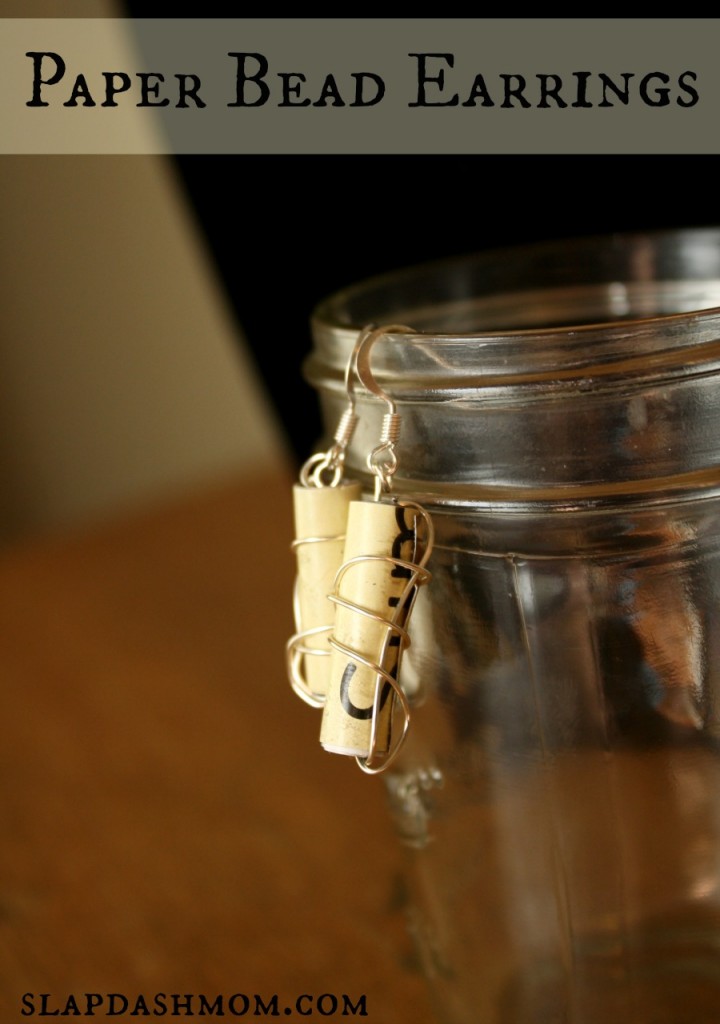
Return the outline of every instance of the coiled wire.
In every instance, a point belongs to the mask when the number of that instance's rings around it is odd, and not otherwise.
[[[308,705],[315,708],[322,708],[325,703],[325,695],[316,693],[310,688],[303,671],[305,657],[330,657],[331,651],[326,647],[311,646],[308,642],[323,635],[330,635],[333,628],[332,624],[303,629],[299,597],[299,579],[296,575],[293,591],[293,612],[296,631],[288,640],[286,646],[286,665],[292,690]],[[304,545],[345,541],[345,533],[332,536],[326,536],[299,538],[292,542],[291,547],[293,551]]]
[[[377,774],[387,769],[397,756],[406,738],[410,726],[411,710],[408,699],[399,681],[400,666],[403,654],[411,642],[407,626],[419,588],[430,580],[431,574],[426,568],[434,543],[434,530],[431,517],[423,507],[414,502],[395,499],[394,504],[414,511],[416,544],[420,537],[417,527],[418,518],[423,522],[421,558],[415,562],[388,555],[357,556],[343,563],[335,577],[334,591],[328,598],[335,604],[380,623],[386,627],[377,662],[362,653],[343,644],[332,634],[328,641],[330,646],[356,662],[370,669],[377,677],[372,708],[369,752],[366,757],[355,757],[359,767],[367,774]],[[388,616],[370,610],[339,595],[339,585],[346,572],[355,565],[380,562],[408,571],[409,575],[392,614]],[[398,703],[402,719],[402,730],[394,740],[391,723],[389,749],[385,751],[378,751],[378,726],[384,683],[389,684]],[[399,637],[399,646],[392,649],[395,663],[390,672],[386,666],[391,639],[395,636]],[[396,708],[392,708],[390,714],[394,715]]]

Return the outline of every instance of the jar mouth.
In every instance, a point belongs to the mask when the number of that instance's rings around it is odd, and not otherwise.
[[[407,318],[420,334],[451,336],[515,335],[548,330],[572,330],[631,319],[645,320],[720,308],[720,228],[708,227],[646,233],[621,233],[539,243],[476,252],[396,270],[346,287],[318,304],[312,319],[321,328],[359,330],[369,322],[394,323]]]
[[[413,333],[387,334],[372,346],[372,371],[381,387],[399,405],[403,420],[400,479],[404,477],[411,492],[417,483],[440,500],[488,488],[524,501],[553,492],[574,501],[614,494],[677,493],[677,488],[720,486],[720,228],[705,228],[643,234],[602,236],[484,252],[402,270],[346,288],[319,305],[313,317],[314,350],[305,367],[306,376],[319,392],[330,433],[347,403],[344,375],[359,329],[368,324],[406,324]],[[360,423],[347,454],[347,467],[362,474],[367,454],[377,442],[384,404],[359,390],[357,398]]]
[[[390,336],[378,345],[373,361],[379,372],[413,372],[458,383],[458,377],[476,381],[535,379],[540,375],[607,373],[614,362],[626,373],[626,359],[663,357],[676,363],[682,350],[710,345],[713,350],[720,336],[720,229],[710,228],[637,234],[619,234],[493,250],[424,264],[376,277],[342,290],[321,303],[313,313],[314,354],[307,367],[314,383],[316,361],[335,368],[347,358],[358,330],[369,323],[404,323],[413,330],[410,334]],[[688,321],[693,323],[693,340],[688,340]]]

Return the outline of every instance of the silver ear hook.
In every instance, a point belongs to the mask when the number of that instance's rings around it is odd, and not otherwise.
[[[370,324],[360,332],[345,369],[344,381],[348,404],[339,421],[334,434],[333,443],[327,451],[314,453],[304,464],[300,473],[300,483],[306,487],[337,487],[342,478],[347,449],[355,431],[358,418],[355,408],[355,379],[358,375],[357,364],[359,354],[369,335],[373,334],[374,326]]]
[[[379,398],[387,404],[388,409],[383,418],[379,443],[367,456],[367,466],[375,476],[375,501],[379,500],[382,493],[389,493],[393,476],[398,466],[396,447],[400,432],[401,418],[395,402],[377,382],[371,370],[370,356],[373,345],[382,337],[397,333],[414,334],[412,328],[402,325],[385,325],[377,328],[366,328],[359,337],[355,349],[355,367],[358,378],[369,393]]]

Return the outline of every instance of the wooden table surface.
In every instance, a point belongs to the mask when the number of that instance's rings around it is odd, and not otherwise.
[[[317,742],[318,716],[293,696],[284,676],[284,644],[291,628],[290,481],[275,475],[218,489],[86,533],[15,546],[0,557],[0,1024],[46,1017],[77,1019],[70,997],[86,1012],[86,993],[148,1000],[164,992],[169,1020],[173,993],[196,1000],[176,1005],[182,1020],[199,1011],[198,997],[248,995],[253,1018],[256,994],[267,1004],[276,993],[280,1014],[291,1020],[340,1020],[344,994],[356,1005],[363,994],[369,1022],[429,1024],[433,1017],[405,930],[402,908],[402,857],[385,811],[382,781],[363,776],[351,761],[323,753]],[[338,1012],[303,1016],[298,1013],[297,996],[337,995]],[[137,1021],[148,1016],[123,1014],[118,998],[94,1008],[94,1020]]]

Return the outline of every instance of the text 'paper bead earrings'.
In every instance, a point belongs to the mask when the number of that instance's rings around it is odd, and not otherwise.
[[[426,568],[433,544],[432,518],[418,503],[391,495],[391,483],[398,466],[396,447],[400,431],[400,415],[393,400],[376,382],[370,368],[370,351],[377,340],[385,335],[411,332],[407,327],[392,325],[362,330],[350,358],[345,377],[349,404],[336,432],[334,445],[328,452],[315,455],[306,463],[295,491],[298,573],[295,597],[296,633],[288,643],[288,664],[292,686],[306,702],[323,709],[320,741],[326,750],[355,757],[363,771],[372,774],[385,770],[400,751],[410,723],[410,706],[399,680],[402,655],[410,643],[408,624],[419,587],[431,578]],[[375,479],[374,501],[360,501],[360,485],[342,480],[345,455],[356,421],[353,379],[356,375],[367,392],[387,404],[379,442],[368,455],[367,464]]]

